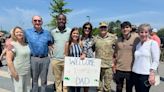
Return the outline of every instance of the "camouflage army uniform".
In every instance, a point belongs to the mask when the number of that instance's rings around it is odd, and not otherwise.
[[[101,65],[100,80],[100,84],[98,88],[97,87],[98,92],[109,92],[111,89],[112,72],[111,65],[112,67],[112,63],[113,49],[113,44],[115,44],[116,40],[117,37],[115,35],[108,33],[103,38],[99,36],[99,35],[94,38],[95,44],[95,57],[101,59]],[[104,87],[103,85],[104,83]]]

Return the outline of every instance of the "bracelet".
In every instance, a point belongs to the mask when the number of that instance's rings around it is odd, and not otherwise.
[[[148,75],[150,76],[154,76],[154,73],[153,72]]]

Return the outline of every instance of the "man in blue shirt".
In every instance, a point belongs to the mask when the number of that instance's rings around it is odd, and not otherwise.
[[[47,77],[48,71],[50,60],[48,56],[48,46],[51,46],[53,43],[53,39],[51,35],[48,31],[43,29],[42,26],[43,22],[41,16],[33,16],[32,19],[33,28],[29,29],[28,28],[25,32],[25,36],[30,48],[31,52],[31,66],[32,82],[32,92],[39,92],[38,89],[38,79],[40,75],[41,81],[41,92],[46,92],[47,81]]]

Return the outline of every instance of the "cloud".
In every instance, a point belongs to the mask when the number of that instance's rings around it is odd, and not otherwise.
[[[161,13],[160,12],[152,11],[143,11],[141,12],[140,12],[128,14],[123,15],[123,14],[119,16],[116,16],[112,17],[114,16],[110,17],[102,18],[98,18],[95,20],[96,22],[99,21],[103,21],[116,20],[124,20],[131,19],[140,18],[144,17],[144,18],[152,16],[160,15]]]
[[[31,20],[32,16],[36,15],[40,15],[43,16],[40,14],[45,14],[43,15],[46,19],[48,18],[48,14],[42,13],[34,9],[25,9],[18,7],[14,7],[16,8],[4,8],[3,11],[3,17],[1,14],[0,19],[0,23],[4,25],[5,29],[9,30],[13,27],[18,25],[19,26],[23,27],[24,28],[30,27],[32,26],[31,24]]]
[[[130,21],[135,24],[148,23],[149,23],[154,26],[160,28],[160,25],[162,28],[163,22],[161,19],[163,15],[164,17],[164,13],[156,11],[142,11],[140,12],[128,14],[122,14],[119,16],[110,16],[102,18],[93,18],[95,19],[91,21],[94,23],[97,23],[101,21],[107,21],[107,22],[119,20],[124,21]]]
[[[73,11],[69,14],[69,18],[76,17],[77,16],[81,16],[85,14],[91,13],[92,11],[88,9],[84,9],[80,10]]]
[[[15,9],[4,9],[4,10],[7,14],[7,15],[12,17],[10,18],[16,19],[25,20],[25,21],[30,18],[34,15],[39,15],[40,13],[38,11],[30,9],[25,9],[17,7],[13,8]]]
[[[7,19],[2,16],[0,16],[0,23],[3,24],[1,23],[6,23],[6,21]]]

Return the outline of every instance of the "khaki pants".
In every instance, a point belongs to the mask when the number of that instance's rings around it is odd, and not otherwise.
[[[99,87],[97,89],[98,92],[111,92],[111,88],[112,74],[112,69],[110,68],[101,68],[100,77]]]
[[[64,67],[64,61],[56,60],[52,60],[51,64],[52,66],[52,72],[54,75],[55,80],[56,92],[63,92],[68,92],[68,91],[67,87],[63,87],[63,86],[62,83],[62,79],[63,81],[62,77],[63,79]],[[63,91],[62,91],[62,87],[63,89]]]

